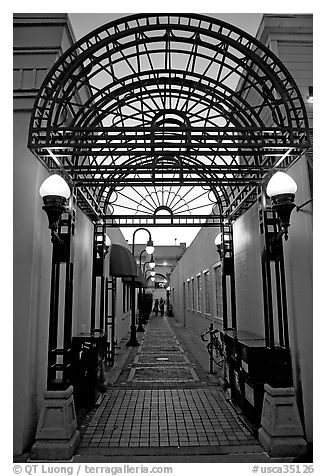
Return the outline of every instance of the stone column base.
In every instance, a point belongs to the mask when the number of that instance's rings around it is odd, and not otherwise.
[[[36,441],[31,450],[31,460],[70,460],[74,454],[80,439],[79,431],[77,429],[77,424],[73,396],[73,388],[71,385],[68,389],[60,391],[46,391],[44,395],[44,400],[39,419],[36,435]]]
[[[266,383],[264,387],[265,390],[262,413],[261,422],[262,427],[258,430],[259,441],[271,457],[277,457],[284,456],[291,457],[304,455],[307,449],[307,444],[303,437],[304,434],[296,402],[294,388],[272,388]]]

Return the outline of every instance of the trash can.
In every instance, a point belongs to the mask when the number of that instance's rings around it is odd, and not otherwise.
[[[85,334],[80,334],[72,338],[72,382],[74,389],[74,398],[76,407],[90,406],[94,405],[100,393],[104,391],[105,371],[105,353],[107,342],[107,338],[106,334],[97,335]]]

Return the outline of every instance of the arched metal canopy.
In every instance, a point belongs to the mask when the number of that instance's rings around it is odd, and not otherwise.
[[[79,206],[95,221],[99,219],[112,226],[169,225],[219,225],[225,220],[232,221],[246,210],[256,199],[256,188],[270,171],[276,168],[286,168],[309,147],[309,131],[305,108],[297,85],[282,63],[272,52],[250,35],[231,25],[209,17],[195,14],[137,14],[106,24],[83,38],[66,51],[50,71],[40,89],[32,114],[28,145],[50,170],[60,172],[77,187]]]

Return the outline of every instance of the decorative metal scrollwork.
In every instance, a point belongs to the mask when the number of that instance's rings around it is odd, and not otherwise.
[[[123,212],[131,214],[146,206],[151,214],[158,207],[170,207],[174,215],[184,199],[187,203],[187,213],[202,212],[217,203],[221,219],[234,219],[252,205],[255,187],[274,166],[282,167],[282,153],[288,165],[307,149],[310,143],[308,121],[300,91],[281,61],[267,48],[253,37],[233,26],[207,16],[192,14],[136,14],[104,25],[77,42],[61,56],[45,78],[34,105],[30,126],[29,145],[50,170],[62,169],[79,186],[78,205],[94,220],[109,211],[116,213],[124,194],[135,203]],[[158,195],[162,186],[175,198],[173,204],[162,198],[150,205],[152,194]],[[198,198],[202,192],[207,204],[200,208],[192,194],[196,185]]]

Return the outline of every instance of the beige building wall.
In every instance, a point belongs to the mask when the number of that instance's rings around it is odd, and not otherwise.
[[[313,284],[313,228],[312,203],[308,203],[300,212],[293,211],[291,217],[291,226],[289,232],[289,239],[284,248],[286,272],[290,335],[293,368],[299,407],[305,426],[306,434],[308,441],[312,441],[313,421]],[[268,46],[282,61],[294,78],[305,103],[310,127],[313,127],[313,103],[308,101],[309,87],[313,85],[313,17],[310,13],[306,15],[264,15],[262,22],[257,34],[257,38]],[[301,205],[312,198],[312,151],[291,167],[288,173],[297,182],[296,204]]]
[[[312,382],[313,368],[312,350],[313,346],[313,332],[312,321],[313,317],[312,228],[312,204],[310,203],[299,212],[293,211],[288,241],[284,242],[290,341],[294,378],[298,404],[305,428],[307,441],[312,442],[313,420],[312,416],[313,404]],[[263,302],[258,207],[256,203],[242,216],[236,220],[233,226],[237,322],[239,330],[243,330],[260,336],[264,336]],[[289,69],[298,85],[306,105],[309,120],[312,127],[312,105],[307,101],[308,87],[312,85],[312,15],[264,15],[257,37],[276,53]],[[177,318],[181,323],[185,317],[185,323],[198,335],[211,321],[218,326],[219,322],[213,315],[208,316],[189,309],[187,293],[187,281],[205,269],[213,270],[217,260],[214,242],[218,230],[202,228],[170,277],[174,290],[174,304]],[[310,158],[304,156],[287,171],[294,179],[299,187],[296,196],[297,206],[313,197],[309,178],[311,172],[309,168]],[[211,279],[212,307],[214,309],[214,283]],[[183,296],[183,283],[185,283],[186,297]],[[254,96],[247,100],[254,102]]]
[[[13,295],[13,324],[14,346],[13,371],[14,383],[13,397],[14,413],[13,411],[14,454],[20,454],[28,448],[34,437],[46,379],[48,322],[49,322],[49,295],[52,246],[46,216],[41,208],[42,204],[38,191],[41,184],[48,174],[27,148],[30,114],[36,93],[46,72],[63,50],[73,39],[66,23],[66,16],[60,14],[48,15],[47,26],[42,25],[45,20],[36,15],[32,19],[21,14],[14,17],[14,120],[13,143],[13,186],[14,190],[13,203],[13,274],[14,278]],[[31,25],[36,33],[31,36]]]
[[[52,248],[47,216],[42,209],[42,200],[39,194],[39,187],[49,174],[43,166],[27,148],[30,117],[36,94],[47,71],[67,47],[75,41],[66,14],[16,14],[14,18],[14,102],[13,147],[13,273],[14,280],[13,293],[13,333],[14,337],[13,352],[13,449],[16,456],[28,450],[34,440],[43,393],[46,387],[47,356]],[[93,223],[77,208],[75,230],[74,255],[73,318],[73,335],[89,330],[90,321],[93,238]],[[122,288],[121,279],[117,278],[116,337],[118,341],[127,335],[130,324],[130,311],[122,312]],[[128,246],[119,229],[110,229],[108,233],[112,242]]]

